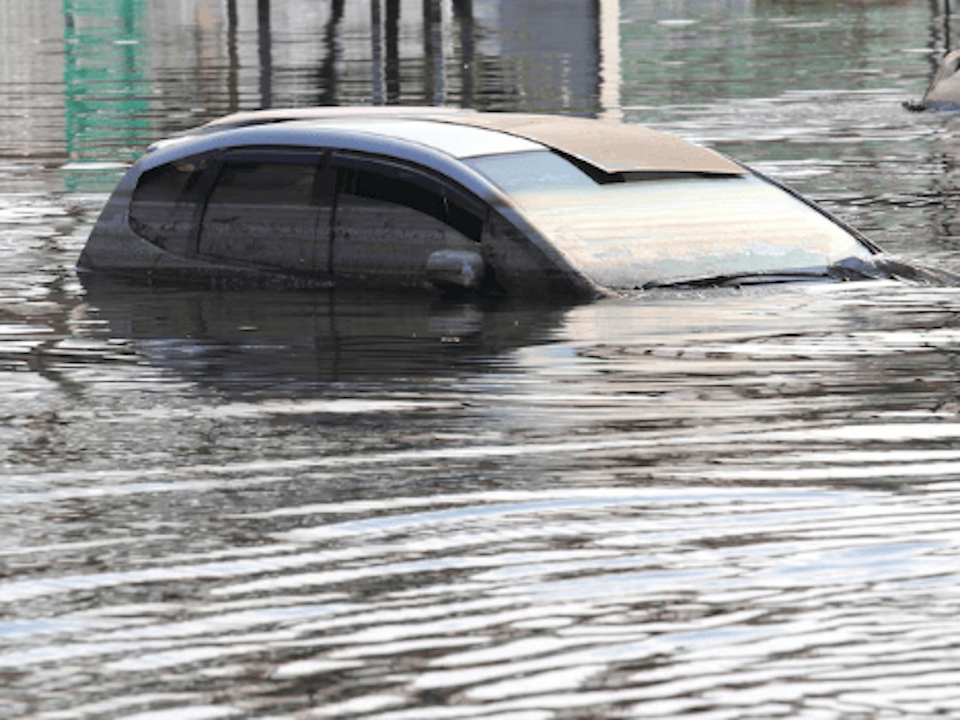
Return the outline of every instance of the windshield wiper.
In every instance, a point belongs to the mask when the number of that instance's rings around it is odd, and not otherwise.
[[[823,280],[831,280],[839,282],[886,278],[891,277],[890,273],[870,261],[855,257],[850,257],[827,266],[780,271],[735,273],[683,278],[674,280],[652,281],[643,284],[640,288],[645,290],[667,288],[677,289],[715,287],[738,287],[754,285],[773,284]]]
[[[712,287],[738,287],[750,285],[772,284],[820,280],[831,277],[825,270],[823,271],[805,271],[766,273],[746,273],[719,275],[664,281],[649,281],[640,287],[644,290],[668,288],[675,289],[688,289]]]

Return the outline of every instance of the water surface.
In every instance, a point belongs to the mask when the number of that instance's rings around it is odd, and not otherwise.
[[[147,141],[233,109],[282,104],[403,102],[594,114],[654,125],[718,147],[813,196],[896,253],[956,271],[955,116],[907,113],[900,104],[921,95],[950,28],[936,2],[622,2],[615,64],[592,5],[555,14],[537,4],[440,3],[436,18],[418,4],[273,8],[268,59],[252,3],[237,2],[234,22],[213,2],[21,3],[3,27],[0,144],[0,542],[0,716],[31,718],[486,718],[528,720],[611,717],[942,717],[960,713],[960,648],[957,630],[960,485],[960,296],[955,289],[876,283],[744,291],[658,292],[576,306],[476,303],[335,293],[242,294],[80,281],[72,267],[110,186]],[[528,31],[547,22],[577,37],[577,43]]]

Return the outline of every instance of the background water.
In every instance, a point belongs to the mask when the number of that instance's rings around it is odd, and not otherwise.
[[[921,96],[953,29],[943,2],[625,0],[621,3],[455,2],[277,3],[265,17],[265,2],[13,0],[0,6],[0,714],[12,718],[316,718],[553,720],[632,717],[938,718],[960,714],[960,293],[883,283],[770,291],[670,293],[569,307],[464,304],[343,294],[239,295],[80,282],[72,268],[107,191],[148,141],[234,109],[321,103],[405,103],[566,112],[654,125],[714,146],[798,187],[896,253],[958,271],[957,116],[907,113],[901,103]]]

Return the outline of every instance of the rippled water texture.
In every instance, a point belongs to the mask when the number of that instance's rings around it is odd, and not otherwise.
[[[716,146],[813,196],[889,248],[914,260],[958,270],[956,116],[908,113],[901,102],[919,98],[952,34],[943,2],[658,1],[588,2],[275,2],[265,28],[256,1],[11,0],[0,12],[0,717],[53,719],[364,718],[368,720],[670,718],[910,718],[960,716],[960,293],[955,289],[876,283],[745,291],[659,292],[577,306],[464,303],[340,293],[238,294],[128,286],[77,278],[73,264],[110,187],[148,141],[232,110],[261,106],[395,102],[595,114],[663,128]]]

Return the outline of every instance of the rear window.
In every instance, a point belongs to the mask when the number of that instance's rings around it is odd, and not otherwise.
[[[130,227],[139,235],[150,242],[174,252],[185,253],[192,248],[202,205],[201,181],[208,162],[199,157],[155,167],[144,173],[133,193],[129,216]]]
[[[183,163],[173,163],[155,168],[144,173],[139,182],[133,196],[133,201],[165,202],[172,203],[188,195],[199,177],[202,167],[193,163],[185,162]]]

